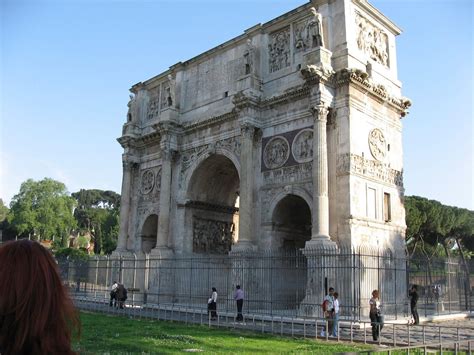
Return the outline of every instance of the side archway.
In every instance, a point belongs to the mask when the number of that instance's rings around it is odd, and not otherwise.
[[[141,249],[144,253],[148,253],[156,246],[157,236],[158,216],[155,214],[150,214],[145,220],[142,227],[140,236],[141,240]]]
[[[300,193],[296,195],[295,191],[291,191],[292,193],[281,194],[276,196],[271,205],[270,214],[267,218],[271,220],[272,226],[272,248],[286,251],[304,248],[306,241],[311,240],[311,232],[312,222],[309,196]]]

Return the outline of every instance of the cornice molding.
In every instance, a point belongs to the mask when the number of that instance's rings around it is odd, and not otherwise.
[[[403,117],[408,113],[408,109],[411,105],[411,100],[405,97],[397,97],[389,95],[385,87],[381,84],[374,83],[369,77],[367,73],[360,69],[346,68],[337,72],[334,77],[335,88],[347,85],[351,85],[366,93],[370,94],[374,98],[382,102],[386,103],[394,109]]]
[[[267,99],[262,100],[261,103],[262,108],[266,108],[278,105],[284,104],[290,101],[297,100],[310,94],[310,87],[306,85],[302,85],[288,89],[283,94],[271,97]]]
[[[189,133],[203,129],[211,126],[236,119],[237,119],[237,112],[233,111],[229,111],[221,115],[211,117],[202,121],[187,124],[183,126],[183,133]]]

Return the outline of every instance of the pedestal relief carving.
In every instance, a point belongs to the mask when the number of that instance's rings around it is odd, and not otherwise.
[[[371,153],[375,159],[381,161],[385,158],[387,146],[385,138],[382,131],[379,129],[374,129],[369,132],[368,138],[368,142]]]
[[[389,67],[388,42],[388,36],[383,31],[376,27],[368,20],[360,14],[356,12],[355,17],[357,28],[357,42],[358,48],[368,55],[373,60],[385,66]]]
[[[234,224],[231,222],[204,219],[193,217],[193,252],[198,253],[227,254],[231,249],[234,231]]]
[[[270,72],[275,72],[284,68],[290,66],[290,34],[289,27],[288,27],[278,32],[271,34],[268,46],[269,52],[269,64]]]
[[[293,157],[296,162],[301,163],[312,161],[313,153],[313,131],[310,129],[305,129],[298,133],[295,137],[292,144],[292,153]]]
[[[266,145],[264,149],[264,163],[267,168],[272,169],[277,168],[285,164],[289,156],[290,150],[288,141],[283,136],[278,136],[271,139]]]
[[[390,168],[384,163],[374,160],[368,160],[361,156],[353,154],[345,154],[338,157],[337,170],[337,174],[341,175],[349,173],[357,174],[365,177],[375,179],[390,184],[402,187],[403,185],[403,173],[399,171]]]

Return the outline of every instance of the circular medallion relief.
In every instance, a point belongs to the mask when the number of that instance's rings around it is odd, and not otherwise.
[[[285,138],[281,136],[277,136],[269,140],[265,147],[264,152],[264,163],[267,168],[272,169],[280,167],[286,162],[289,156],[290,151],[288,142]]]
[[[306,129],[299,132],[295,137],[292,144],[292,153],[293,157],[296,162],[301,163],[307,162],[312,160],[313,154],[313,133],[312,129]]]
[[[376,128],[376,129],[371,130],[369,133],[368,140],[369,146],[371,153],[375,159],[380,161],[384,159],[386,155],[386,141],[384,136],[381,130]]]
[[[142,179],[141,188],[142,194],[146,194],[150,193],[153,189],[155,181],[155,177],[153,171],[151,170],[145,170],[142,175]]]

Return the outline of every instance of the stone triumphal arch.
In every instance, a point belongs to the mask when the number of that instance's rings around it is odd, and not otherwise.
[[[175,64],[165,72],[132,86],[127,116],[119,142],[123,148],[123,175],[119,241],[115,255],[148,255],[158,261],[189,256],[229,256],[271,251],[275,253],[297,250],[305,255],[309,265],[329,265],[332,261],[317,257],[319,250],[336,252],[342,247],[372,246],[395,253],[404,253],[404,232],[402,134],[401,120],[411,102],[401,96],[401,85],[397,77],[395,41],[400,29],[365,0],[315,0],[270,21],[245,30],[243,34],[189,60]],[[308,270],[301,278],[306,290],[300,301],[319,303],[323,280],[331,277]],[[229,278],[236,276],[229,261]],[[144,288],[152,289],[154,284],[150,281]]]

